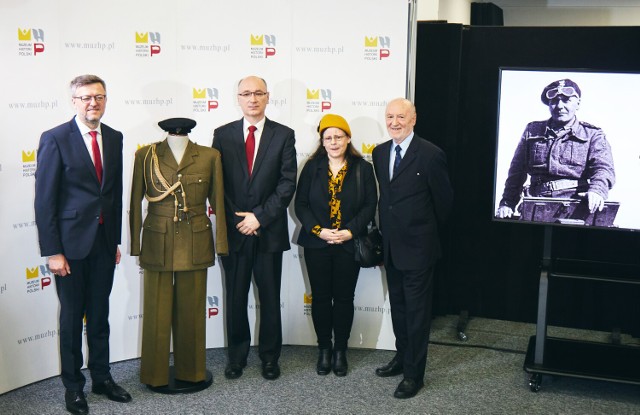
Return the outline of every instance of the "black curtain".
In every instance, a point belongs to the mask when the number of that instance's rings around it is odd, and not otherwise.
[[[443,148],[447,154],[455,195],[455,204],[445,237],[446,253],[437,275],[436,312],[454,314],[466,309],[473,316],[528,322],[536,322],[538,286],[545,226],[493,221],[493,185],[496,145],[499,67],[575,69],[580,68],[627,71],[640,71],[640,27],[574,27],[570,28],[482,27],[420,22],[418,36],[415,104],[418,112],[417,133]],[[640,334],[640,285],[634,285],[557,279],[553,281],[549,301],[549,324],[608,331],[615,327],[635,335]],[[555,228],[553,232],[553,256],[625,263],[640,267],[640,233],[594,229]],[[567,47],[560,54],[554,46],[559,38]]]
[[[471,2],[471,26],[504,26],[503,13],[501,8],[492,3],[483,3]]]

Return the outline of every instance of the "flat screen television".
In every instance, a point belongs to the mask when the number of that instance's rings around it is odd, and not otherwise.
[[[493,220],[565,226],[588,227],[640,231],[640,95],[640,73],[567,69],[500,68],[496,151],[493,200]]]

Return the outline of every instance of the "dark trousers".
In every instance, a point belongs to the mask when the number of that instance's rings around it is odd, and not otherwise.
[[[175,378],[183,381],[196,382],[206,380],[206,318],[205,314],[206,302],[207,269],[187,271],[170,271],[160,272],[144,270],[144,313],[140,376],[141,382],[153,386],[160,386],[169,384],[169,361],[171,340],[173,330],[173,345]]]
[[[433,267],[417,270],[398,270],[393,264],[389,255],[389,261],[385,264],[389,294],[393,329],[396,340],[397,357],[403,364],[405,377],[418,381],[422,381],[425,373],[432,314],[433,280]]]
[[[335,350],[346,350],[352,326],[354,314],[354,295],[360,268],[354,258],[354,254],[345,250],[343,246],[335,245],[319,249],[309,248],[304,248],[304,257],[312,292],[312,318],[320,349],[332,348],[332,336],[336,342],[333,346]]]
[[[68,260],[71,273],[65,277],[55,276],[56,288],[60,304],[59,324],[60,328],[60,340],[61,378],[66,390],[82,391],[86,380],[81,371],[84,361],[82,352],[83,334],[83,320],[86,315],[86,334],[89,353],[88,365],[93,383],[102,382],[110,378],[109,353],[109,339],[110,329],[108,320],[109,312],[109,296],[112,288],[115,265],[115,247],[108,247],[103,226],[100,226],[92,248],[88,256],[80,260]]]
[[[240,250],[235,252],[231,251],[228,256],[220,257],[224,270],[224,277],[226,294],[225,299],[225,309],[229,363],[244,365],[247,359],[251,342],[251,336],[248,315],[248,296],[253,274],[258,293],[259,305],[259,357],[264,362],[278,361],[281,351],[282,341],[281,304],[280,297],[282,265],[282,252],[268,253],[258,251],[258,238],[248,238]]]

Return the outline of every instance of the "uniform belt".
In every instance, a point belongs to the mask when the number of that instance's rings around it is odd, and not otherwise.
[[[563,190],[576,188],[587,185],[590,182],[587,180],[563,179],[559,179],[550,181],[538,183],[531,186],[537,193],[550,192]]]
[[[148,208],[148,212],[155,215],[169,217],[173,218],[175,214],[175,208],[173,204],[162,204],[155,202],[157,203],[149,203]],[[188,212],[190,216],[202,215],[206,213],[206,209],[189,207]],[[182,209],[178,209],[178,212],[182,212]]]

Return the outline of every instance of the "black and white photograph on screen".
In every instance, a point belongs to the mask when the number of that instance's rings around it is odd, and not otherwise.
[[[640,92],[640,73],[631,73],[573,70],[501,68],[500,81],[495,179],[494,184],[494,220],[534,222],[552,224],[640,230],[640,139],[638,135],[638,112],[633,101]]]

